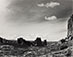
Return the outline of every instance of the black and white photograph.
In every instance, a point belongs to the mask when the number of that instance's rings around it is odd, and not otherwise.
[[[0,57],[73,57],[73,0],[0,0]]]

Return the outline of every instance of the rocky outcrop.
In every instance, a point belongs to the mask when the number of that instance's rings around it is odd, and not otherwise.
[[[68,36],[73,36],[73,13],[72,15],[68,21],[68,32],[67,36],[70,37]]]

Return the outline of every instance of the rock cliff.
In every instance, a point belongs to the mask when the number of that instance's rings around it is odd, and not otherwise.
[[[68,31],[67,34],[68,32],[67,36],[70,37],[68,36],[73,36],[73,13],[72,15],[68,21]]]

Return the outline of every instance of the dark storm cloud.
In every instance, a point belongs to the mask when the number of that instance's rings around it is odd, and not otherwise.
[[[8,16],[9,20],[14,21],[15,21],[19,22],[17,21],[22,22],[24,21],[25,22],[30,22],[28,21],[32,22],[36,21],[34,22],[43,21],[45,19],[42,20],[38,18],[42,17],[44,14],[43,15],[44,11],[45,11],[47,10],[43,9],[37,7],[37,3],[41,1],[42,0],[39,1],[35,0],[37,1],[29,0],[31,1],[27,0],[20,0],[22,1],[18,0],[16,0],[12,2],[8,7],[8,8],[10,11]]]
[[[60,6],[51,10],[51,12],[54,12],[50,14],[50,16],[52,16],[55,15],[57,18],[63,19],[63,18],[66,18],[69,17],[72,14],[72,11],[73,9],[72,9],[72,3],[73,1],[72,0],[63,0],[63,1],[62,0],[55,0],[61,4]],[[49,15],[49,12],[48,12],[48,15]],[[48,10],[49,11],[49,10]]]
[[[8,21],[15,22],[16,22],[20,23],[18,22],[23,23],[36,22],[44,22],[45,20],[45,16],[51,17],[52,16],[56,16],[58,18],[65,18],[69,16],[70,16],[70,15],[72,12],[72,0],[13,0],[8,7],[9,11],[10,11],[8,15]],[[36,5],[40,3],[45,3],[45,4],[50,2],[54,2],[53,1],[60,3],[61,4],[57,7],[53,8],[41,8]]]
[[[57,16],[59,17],[57,18],[64,18],[69,17],[72,13],[72,2],[67,5],[66,3],[64,7],[63,4],[61,9],[60,7],[60,11],[59,9],[56,15]]]
[[[72,8],[66,8],[68,9],[64,9],[57,14],[58,15],[59,13],[59,16],[57,17],[62,18],[69,17],[72,13]]]
[[[56,18],[61,18],[59,19],[70,17],[70,16],[72,13],[72,7],[68,7],[66,8],[65,6],[65,8],[58,11],[56,12],[58,13],[54,12],[54,13],[50,15],[54,15],[58,17]]]

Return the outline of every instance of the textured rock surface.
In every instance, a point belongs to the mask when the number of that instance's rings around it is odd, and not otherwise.
[[[73,37],[73,13],[72,15],[68,21],[68,35],[66,36],[72,35]]]

